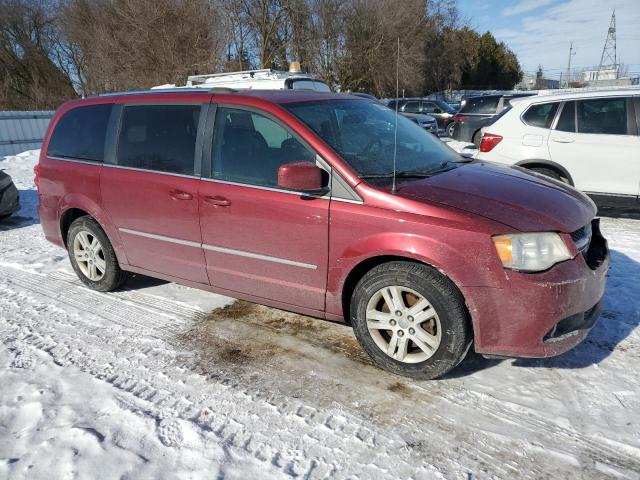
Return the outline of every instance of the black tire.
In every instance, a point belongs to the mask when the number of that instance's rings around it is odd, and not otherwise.
[[[448,137],[453,138],[453,137],[455,130],[455,122],[448,123],[450,124],[446,126],[446,132]]]
[[[67,238],[67,248],[70,260],[73,268],[79,278],[85,285],[94,290],[102,292],[108,292],[117,289],[126,280],[126,273],[120,267],[116,256],[112,246],[107,236],[97,222],[89,216],[83,216],[73,221],[68,231]],[[75,237],[81,232],[88,232],[92,237],[96,237],[102,246],[102,255],[106,265],[106,269],[101,279],[97,281],[93,281],[85,275],[78,264],[73,251]]]
[[[482,137],[482,134],[480,130],[479,130],[475,132],[472,137],[472,143],[477,147],[475,148],[480,148],[481,141]]]
[[[551,168],[539,167],[533,167],[535,168],[530,168],[530,170],[546,176],[567,184],[570,184],[569,180],[565,177],[558,171]]]
[[[394,261],[379,265],[365,274],[355,287],[350,303],[351,321],[355,335],[363,348],[378,366],[390,372],[400,375],[422,380],[435,379],[447,373],[463,360],[472,342],[472,331],[469,318],[462,295],[450,280],[436,270],[423,264],[404,261]],[[366,312],[369,301],[381,288],[396,285],[410,288],[428,300],[436,311],[441,325],[441,337],[440,344],[430,358],[418,363],[405,363],[392,358],[377,345],[367,326]]]

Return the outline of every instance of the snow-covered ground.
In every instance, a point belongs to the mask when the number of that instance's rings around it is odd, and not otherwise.
[[[478,152],[477,147],[472,143],[455,140],[449,137],[442,137],[439,139],[448,146],[458,153],[463,154],[468,157],[474,157]]]
[[[38,221],[32,171],[37,151],[0,160],[21,191],[23,210],[0,227],[0,478],[183,478],[268,479],[298,477],[308,479],[338,478],[381,479],[555,478],[598,479],[640,478],[640,220],[603,219],[603,228],[612,249],[612,264],[603,317],[584,343],[568,354],[549,360],[486,360],[473,355],[444,380],[417,383],[373,368],[348,328],[145,278],[131,279],[122,291],[102,295],[84,288],[73,274],[64,251],[45,242]]]

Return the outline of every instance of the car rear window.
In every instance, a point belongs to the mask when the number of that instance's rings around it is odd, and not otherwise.
[[[123,111],[117,151],[117,164],[124,166],[177,174],[194,175],[195,171],[195,147],[201,106],[195,105],[160,105],[126,106]]]
[[[477,97],[469,98],[461,109],[459,113],[476,114],[495,114],[497,109],[498,104],[500,97],[495,97],[487,96],[485,97]]]
[[[112,104],[102,104],[75,108],[65,113],[57,123],[50,139],[47,149],[47,156],[102,162],[104,158],[104,152],[106,131],[112,108]]]
[[[304,79],[293,79],[291,82],[291,88],[293,89],[310,90],[322,92],[329,92],[331,91],[328,85],[323,82],[318,80]]]
[[[555,102],[553,103],[549,103],[533,105],[525,112],[522,118],[528,125],[543,128],[550,128],[557,111],[560,102]]]

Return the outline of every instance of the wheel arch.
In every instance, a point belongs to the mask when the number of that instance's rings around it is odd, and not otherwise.
[[[351,268],[344,281],[341,293],[342,308],[344,319],[347,324],[351,324],[350,306],[352,294],[357,284],[364,275],[372,269],[382,264],[395,261],[401,261],[423,265],[437,271],[450,281],[463,299],[473,334],[474,328],[474,324],[470,309],[465,296],[455,279],[440,268],[422,259],[396,254],[385,254],[365,258]]]
[[[65,210],[60,217],[60,234],[62,238],[65,248],[68,247],[67,242],[67,236],[72,223],[77,219],[81,217],[91,217],[90,213],[80,208],[76,208],[72,207]]]
[[[566,168],[559,164],[550,160],[536,159],[529,160],[522,160],[514,164],[523,168],[530,169],[538,167],[551,169],[556,171],[560,174],[565,178],[566,178],[571,186],[575,186],[573,179],[571,175]]]
[[[93,201],[81,195],[70,195],[63,198],[60,203],[58,208],[59,228],[60,236],[65,248],[67,247],[67,237],[68,231],[73,221],[83,216],[88,216],[95,220],[100,226],[111,243],[119,263],[126,266],[128,263],[120,237],[117,230],[103,210]]]

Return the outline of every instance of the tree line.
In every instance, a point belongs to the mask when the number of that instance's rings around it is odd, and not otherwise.
[[[314,73],[334,87],[346,91],[363,91],[382,97],[395,96],[397,45],[400,41],[398,72],[399,88],[406,95],[419,95],[447,89],[473,88],[508,89],[520,80],[522,72],[515,54],[489,33],[480,34],[465,26],[454,0],[0,0],[0,109],[53,109],[66,99],[113,91],[145,88],[168,83],[184,84],[188,75],[259,68],[288,69],[289,61],[300,61],[303,71]]]

